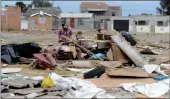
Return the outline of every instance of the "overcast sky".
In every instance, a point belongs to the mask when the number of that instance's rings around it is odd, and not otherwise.
[[[103,1],[106,3],[111,6],[121,6],[122,8],[122,15],[124,16],[128,16],[129,14],[134,15],[138,15],[142,13],[144,13],[155,14],[153,15],[157,14],[156,9],[156,7],[159,7],[159,2],[161,1]],[[53,4],[53,6],[60,6],[63,12],[72,12],[79,13],[79,6],[82,1],[54,1]],[[2,1],[2,6],[7,5],[15,5],[15,3],[16,1]],[[26,4],[28,4],[32,1],[23,1]],[[22,1],[22,0],[18,0],[18,1]],[[50,2],[52,2],[51,0]]]

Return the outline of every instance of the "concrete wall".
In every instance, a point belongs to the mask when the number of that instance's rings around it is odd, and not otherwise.
[[[25,29],[28,30],[28,20],[21,20],[21,30]]]
[[[162,34],[166,33],[170,33],[170,26],[155,26],[155,33],[162,33],[160,34],[164,33]]]
[[[141,33],[149,33],[150,31],[150,26],[136,26],[136,32]]]
[[[78,18],[74,18],[74,29],[93,29],[94,27],[94,19],[92,18],[81,18],[83,19],[83,23],[85,24],[81,25],[80,25],[78,21]],[[70,25],[70,18],[66,18],[66,24]]]
[[[112,12],[115,12],[115,16],[122,16],[122,10],[120,9],[121,10],[113,9],[107,8],[109,9],[105,12],[105,16],[112,16]]]
[[[111,17],[111,30],[113,30],[113,26],[114,26],[113,20],[126,20],[124,19],[128,20],[126,19],[130,20],[129,25],[129,32],[134,33],[170,33],[170,17],[168,16],[132,16],[122,17],[118,17],[114,16],[116,17]],[[166,23],[164,26],[158,26],[157,23],[158,21],[162,21]],[[139,26],[138,21],[147,21],[147,24],[145,25],[140,25]],[[138,23],[136,24],[135,25],[135,20]]]

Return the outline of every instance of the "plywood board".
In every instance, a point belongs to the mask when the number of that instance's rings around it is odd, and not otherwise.
[[[125,78],[122,78],[118,77],[120,78],[116,77],[108,77],[106,73],[104,74],[99,78],[87,79],[83,79],[89,81],[90,81],[95,85],[100,88],[115,88],[120,86],[120,84],[125,83],[134,83],[139,82],[147,84],[151,84],[157,82],[152,78],[127,78],[129,77]],[[76,77],[82,79],[84,78],[82,77]]]
[[[133,68],[111,68],[113,69],[108,69],[107,71],[107,75],[112,76],[117,76],[130,77],[150,77],[150,75],[146,72],[142,70]]]

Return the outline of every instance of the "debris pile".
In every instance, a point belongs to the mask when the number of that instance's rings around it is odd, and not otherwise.
[[[62,41],[59,42],[51,46],[45,48],[41,48],[38,44],[34,43],[10,44],[1,46],[1,59],[3,68],[1,70],[1,82],[2,80],[1,89],[1,97],[4,98],[49,98],[49,97],[56,98],[120,98],[113,95],[109,95],[104,88],[112,88],[119,87],[132,93],[137,92],[146,96],[150,98],[156,98],[161,96],[168,92],[169,89],[168,82],[170,79],[169,75],[167,72],[170,68],[169,59],[162,58],[163,61],[156,63],[149,61],[143,56],[140,54],[147,55],[156,55],[161,54],[147,47],[143,48],[143,46],[135,46],[137,43],[135,39],[129,34],[123,33],[119,34],[117,31],[113,31],[113,33],[101,33],[97,34],[97,39],[87,39],[84,37],[77,40],[72,40],[66,37],[67,36],[62,36]],[[19,75],[23,68],[8,68],[8,66],[12,64],[29,64],[28,68],[33,69],[42,70],[44,71],[44,75],[35,76]],[[76,74],[72,77],[63,77],[57,74],[52,70],[57,70],[62,71],[64,70],[76,72]],[[154,44],[147,45],[151,47],[156,47],[160,49],[164,47]],[[138,52],[135,47],[145,49],[142,51]],[[89,46],[87,42],[92,42],[96,45]],[[162,59],[152,59],[152,61],[160,60]],[[158,91],[158,85],[161,88]]]

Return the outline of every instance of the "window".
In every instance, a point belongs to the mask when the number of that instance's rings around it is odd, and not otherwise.
[[[145,21],[138,21],[138,25],[147,25],[147,22]]]
[[[78,19],[78,24],[80,25],[84,25],[84,20],[81,18]]]
[[[157,26],[163,26],[163,24],[164,26],[163,21],[157,21]]]
[[[116,15],[115,12],[112,12],[112,16],[115,16]]]

